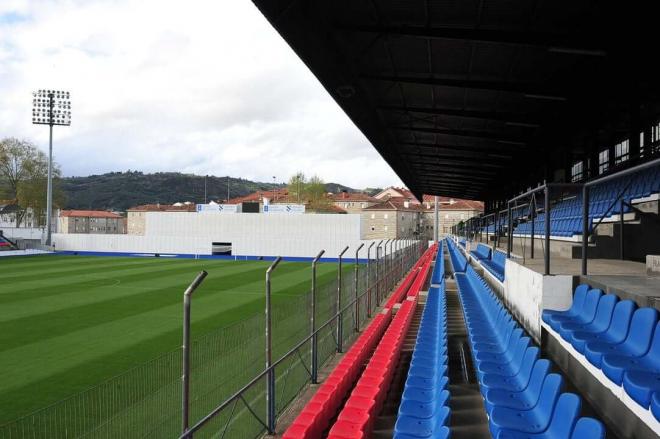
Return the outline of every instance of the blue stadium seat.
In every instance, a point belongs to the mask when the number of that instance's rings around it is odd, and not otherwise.
[[[490,259],[491,253],[491,248],[483,244],[477,244],[477,249],[470,252],[473,256],[479,260],[486,260]]]
[[[517,325],[496,295],[470,265],[464,272],[454,272],[471,348],[472,357],[486,409],[489,414],[492,437],[539,438],[568,438],[578,419],[580,408],[580,398],[572,394],[561,394],[562,380],[561,375],[549,373],[551,364],[547,359],[539,359],[540,351]],[[596,321],[602,291],[587,292],[590,286],[584,285],[577,290],[573,305],[569,311],[545,312],[545,318],[549,321],[564,324],[568,331],[570,322],[580,329],[593,327],[606,330],[608,310],[611,315],[615,298],[608,298],[603,303],[598,321]],[[459,250],[451,243],[448,247],[451,257]]]
[[[569,340],[575,349],[581,353],[584,353],[585,347],[587,342],[598,341],[610,344],[615,344],[623,342],[627,336],[629,327],[633,314],[637,308],[636,304],[630,300],[624,300],[617,303],[614,309],[610,323],[606,331],[600,332],[580,331],[572,333]]]
[[[492,252],[492,259],[482,259],[481,261],[483,266],[499,280],[503,283],[505,276],[506,254],[500,251],[496,250]]]
[[[550,370],[550,362],[545,359],[538,359],[534,365],[528,382],[524,383],[524,387],[519,390],[510,390],[498,388],[489,389],[484,395],[484,404],[489,415],[495,406],[501,406],[516,409],[527,409],[536,405],[543,383]]]
[[[586,296],[582,306],[577,314],[574,316],[565,315],[553,316],[549,319],[549,324],[555,331],[560,332],[560,328],[563,323],[574,322],[580,324],[589,323],[593,320],[600,297],[602,295],[602,291],[597,289],[590,289]]]
[[[615,344],[608,343],[600,341],[591,341],[585,344],[585,357],[595,366],[600,367],[603,355],[613,355],[640,356],[646,353],[649,347],[653,331],[658,320],[658,314],[656,310],[652,308],[639,308],[633,315],[627,337],[623,342]]]
[[[651,404],[651,410],[653,414],[658,421],[660,421],[660,392],[655,392],[652,397]]]
[[[580,324],[567,322],[560,324],[560,335],[566,340],[570,342],[575,333],[583,333],[596,334],[606,331],[610,324],[615,307],[618,301],[618,297],[612,294],[608,294],[601,297],[598,304],[594,318],[590,322]]]
[[[547,310],[543,310],[542,317],[543,321],[550,325],[550,322],[554,320],[560,321],[567,318],[571,318],[577,316],[580,312],[584,304],[586,297],[586,295],[590,288],[590,286],[586,284],[581,284],[576,287],[571,308],[565,311]]]
[[[602,299],[603,292],[599,289],[593,289],[588,292],[588,294],[580,314],[568,320],[558,323],[554,329],[565,339],[567,339],[569,333],[586,327],[592,323],[595,319],[598,307]],[[612,297],[605,299],[608,301],[616,301],[616,297]],[[613,309],[613,304],[610,308]]]
[[[583,417],[578,420],[576,424],[570,439],[583,439],[587,438],[592,439],[605,439],[605,429],[602,423],[592,418],[587,417]]]
[[[544,381],[541,390],[537,403],[531,408],[527,409],[513,409],[508,407],[500,406],[494,407],[489,420],[490,429],[493,437],[497,437],[498,432],[503,429],[513,429],[529,433],[540,433],[547,429],[563,386],[563,381],[560,375],[554,374],[549,374]]]
[[[548,427],[545,431],[538,433],[528,433],[516,430],[500,430],[496,438],[499,439],[569,439],[569,436],[581,439],[598,439],[599,436],[584,435],[582,436],[575,436],[578,426],[583,419],[590,419],[599,425],[604,433],[604,428],[600,422],[589,418],[582,418],[578,420],[579,413],[581,409],[581,400],[577,395],[570,393],[564,393],[559,398],[557,402]],[[588,425],[580,427],[580,432],[589,433],[597,431],[597,428],[588,423]]]
[[[614,382],[620,385],[622,384],[624,373],[632,371],[642,371],[655,374],[660,378],[660,322],[656,324],[653,338],[649,350],[641,356],[613,355],[605,355],[602,360],[602,369],[605,375]]]

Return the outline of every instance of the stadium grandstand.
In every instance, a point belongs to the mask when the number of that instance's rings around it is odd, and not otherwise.
[[[660,233],[660,87],[657,64],[647,60],[657,41],[654,30],[655,5],[576,1],[536,2],[485,0],[471,2],[395,1],[274,2],[253,1],[418,199],[427,194],[485,201],[485,215],[458,224],[444,240],[436,235],[434,247],[420,259],[419,275],[433,274],[391,297],[406,297],[378,315],[318,385],[313,385],[271,433],[283,433],[285,438],[452,437],[598,438],[602,437],[651,438],[660,435],[659,275]]]

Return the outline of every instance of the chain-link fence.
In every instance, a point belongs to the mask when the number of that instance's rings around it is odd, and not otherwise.
[[[176,437],[181,433],[182,417],[182,351],[177,349],[64,400],[0,427],[0,439],[47,438],[85,438]],[[266,402],[267,374],[265,370],[265,319],[261,313],[229,326],[216,330],[194,340],[191,345],[189,413],[196,437],[254,438],[266,429]],[[421,244],[411,242],[411,246],[392,255],[390,259],[370,260],[368,264],[359,264],[357,272],[353,260],[347,259],[342,269],[341,290],[337,278],[316,287],[316,317],[317,363],[320,368],[337,352],[338,335],[346,348],[356,336],[355,328],[362,325],[402,274],[410,268],[419,255]],[[272,351],[275,380],[275,411],[278,416],[310,381],[312,358],[311,316],[312,296],[311,292],[278,301],[272,307]],[[341,310],[337,306],[338,291],[341,291]],[[336,324],[341,318],[343,324],[340,335]],[[356,324],[356,310],[359,317]]]

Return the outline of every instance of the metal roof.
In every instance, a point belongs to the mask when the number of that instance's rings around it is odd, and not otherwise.
[[[486,200],[498,199],[545,179],[552,181],[554,169],[570,167],[571,162],[630,135],[640,124],[655,121],[660,114],[658,103],[660,94],[658,43],[656,2],[619,2],[572,0],[252,0],[416,196],[423,193]]]

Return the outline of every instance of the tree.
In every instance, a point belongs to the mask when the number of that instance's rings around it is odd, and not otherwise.
[[[307,183],[304,173],[298,172],[289,179],[288,188],[287,186],[289,196],[291,199],[295,199],[297,203],[304,202],[305,190]]]
[[[305,191],[309,203],[314,205],[325,204],[330,201],[326,196],[325,187],[325,183],[321,178],[317,176],[312,176],[306,186]]]
[[[0,141],[0,179],[3,183],[3,197],[8,198],[16,203],[17,208],[16,215],[16,228],[20,226],[28,209],[32,209],[39,224],[41,224],[46,205],[47,179],[48,160],[47,156],[29,141],[12,138],[6,138]],[[54,204],[58,200],[63,201],[63,196],[55,179],[60,176],[60,169],[55,163],[53,167],[54,185]]]

